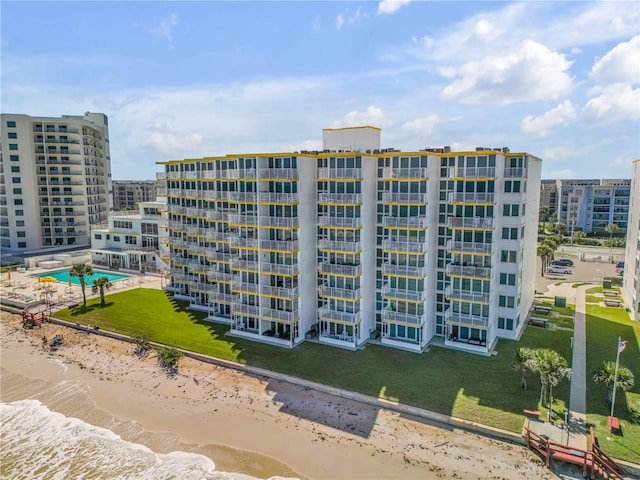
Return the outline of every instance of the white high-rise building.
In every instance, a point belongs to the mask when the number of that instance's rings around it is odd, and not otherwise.
[[[626,303],[630,311],[631,319],[640,320],[640,159],[636,159],[632,165],[631,192],[629,206],[628,227],[626,241],[625,261],[623,279],[623,291]]]
[[[87,112],[83,116],[65,115],[61,117],[35,117],[19,114],[1,114],[0,227],[0,242],[4,254],[27,255],[46,253],[90,246],[90,226],[105,221],[112,204],[108,124],[107,115]]]
[[[159,194],[167,196],[172,288],[176,297],[189,301],[192,308],[208,311],[210,320],[229,323],[232,334],[289,347],[308,339],[353,350],[370,341],[419,353],[431,342],[488,355],[499,338],[519,339],[534,297],[537,229],[540,188],[541,160],[526,153],[512,153],[506,148],[480,148],[470,152],[452,152],[449,147],[408,152],[380,148],[380,130],[373,127],[323,129],[323,151],[247,154],[163,162],[165,171],[158,174]]]

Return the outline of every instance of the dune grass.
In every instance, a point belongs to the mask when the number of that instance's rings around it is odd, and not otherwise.
[[[99,299],[89,300],[87,306],[57,312],[56,317],[73,322],[96,325],[103,329],[130,335],[146,335],[153,341],[220,358],[284,373],[329,385],[422,408],[519,433],[524,423],[523,409],[538,409],[545,413],[547,408],[539,405],[540,382],[533,374],[528,380],[529,388],[524,392],[520,386],[520,375],[510,367],[518,347],[553,348],[571,362],[570,339],[572,332],[529,327],[518,342],[500,340],[496,356],[486,357],[435,347],[430,352],[420,355],[374,345],[355,352],[307,342],[291,350],[224,335],[230,330],[228,326],[205,321],[202,313],[188,310],[186,303],[175,300],[166,292],[141,288],[107,296],[105,307],[100,307]],[[566,409],[570,386],[565,380],[554,392],[554,414],[559,420]]]

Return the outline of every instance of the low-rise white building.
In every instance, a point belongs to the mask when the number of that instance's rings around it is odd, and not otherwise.
[[[623,291],[626,303],[630,311],[631,319],[640,320],[640,159],[636,159],[632,165],[631,192],[630,201],[628,227],[626,241],[625,259],[623,279]]]

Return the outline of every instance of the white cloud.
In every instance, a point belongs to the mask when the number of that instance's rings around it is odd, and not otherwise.
[[[499,29],[489,22],[485,20],[479,20],[475,25],[473,29],[474,36],[478,39],[484,42],[489,42],[500,36],[501,32]]]
[[[351,15],[348,7],[345,11],[337,15],[335,23],[336,26],[336,30],[340,31],[344,26],[349,26],[359,22],[369,17],[369,13],[363,12],[360,7]]]
[[[173,29],[178,23],[177,16],[174,14],[172,14],[167,17],[161,20],[160,24],[154,27],[147,28],[150,33],[156,37],[166,39],[169,43],[170,47],[173,48]]]
[[[640,88],[633,89],[630,85],[618,84],[599,88],[602,93],[598,96],[589,100],[583,108],[581,114],[581,118],[584,123],[591,126],[602,125],[624,120],[636,120],[640,118]]]
[[[542,44],[528,40],[500,55],[488,55],[480,60],[466,63],[459,67],[447,67],[444,71],[451,75],[453,71],[458,79],[443,89],[442,96],[445,100],[456,100],[465,103],[490,103],[506,105],[514,102],[553,99],[570,92],[572,81],[568,72],[571,63],[564,55],[550,50]]]
[[[636,84],[640,83],[640,34],[627,42],[620,43],[611,50],[601,59],[596,62],[591,70],[590,77],[600,84],[623,83]]]
[[[577,116],[575,109],[569,100],[566,100],[552,109],[537,117],[529,116],[525,117],[521,122],[521,131],[543,137],[547,136],[552,128],[559,126],[565,126],[573,122]]]
[[[583,157],[592,152],[596,146],[594,145],[579,147],[573,146],[559,146],[543,149],[540,156],[545,162],[554,162],[561,163],[572,158]]]
[[[393,14],[401,8],[409,4],[411,0],[382,0],[378,5],[378,15],[389,14]]]
[[[381,127],[390,125],[390,121],[385,116],[381,108],[373,106],[369,106],[366,111],[362,112],[354,111],[348,113],[342,118],[333,122],[333,127],[337,128],[368,125],[381,128]]]
[[[435,128],[440,122],[440,118],[436,115],[431,115],[429,116],[415,119],[405,123],[401,125],[401,129],[413,135],[431,135],[435,129]]]

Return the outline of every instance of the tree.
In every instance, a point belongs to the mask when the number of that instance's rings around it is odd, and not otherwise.
[[[92,291],[95,295],[95,293],[99,292],[101,301],[101,306],[104,306],[105,289],[107,290],[111,289],[113,285],[107,276],[103,276],[94,280],[92,286]]]
[[[565,235],[567,229],[566,224],[562,223],[563,222],[558,222],[552,225],[552,231],[561,236]]]
[[[94,275],[94,273],[91,266],[87,264],[74,264],[70,270],[70,276],[78,278],[82,291],[83,299],[83,303],[86,308],[86,292],[85,294],[86,281],[85,276],[90,276]]]
[[[542,231],[545,232],[546,230],[546,222],[548,221],[549,215],[549,208],[546,206],[541,206],[539,210],[539,223],[542,227]]]
[[[545,244],[540,244],[537,248],[537,254],[541,259],[541,270],[542,268],[541,274],[544,278],[544,274],[548,258],[553,252],[549,246]]]
[[[613,236],[616,232],[618,230],[618,226],[617,225],[612,223],[612,224],[607,225],[606,230],[609,234],[610,253],[610,257],[612,255],[613,241]]]
[[[615,362],[611,361],[605,361],[602,365],[601,369],[595,372],[593,378],[594,382],[599,383],[605,383],[607,391],[606,402],[610,408],[613,397],[613,390],[615,375]],[[623,391],[627,391],[634,386],[634,376],[632,372],[628,367],[619,364],[618,369],[617,381],[615,381],[616,387]]]
[[[585,232],[583,231],[578,231],[574,233],[574,239],[576,244],[581,244],[581,243],[586,237],[587,236]]]
[[[540,403],[544,405],[547,400],[547,392],[548,388],[550,401],[549,406],[551,412],[552,402],[552,391],[553,387],[558,385],[563,378],[569,378],[571,374],[571,370],[567,365],[567,361],[558,352],[548,349],[534,349],[533,353],[526,363],[529,369],[539,374],[541,385]]]
[[[521,379],[521,388],[526,391],[527,388],[527,377],[530,371],[530,366],[529,361],[533,354],[533,350],[525,347],[520,347],[516,352],[514,362],[510,365],[513,369],[520,373]]]

